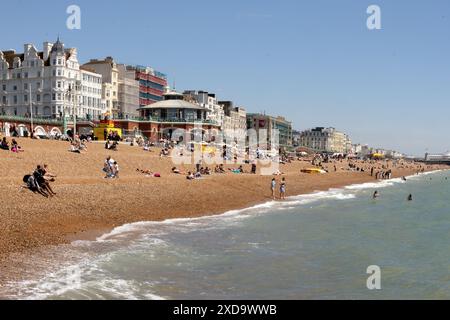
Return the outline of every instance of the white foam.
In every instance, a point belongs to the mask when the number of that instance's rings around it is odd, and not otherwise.
[[[274,210],[286,210],[293,209],[297,206],[307,204],[326,199],[343,201],[356,198],[355,192],[359,190],[389,187],[397,183],[404,183],[403,179],[394,179],[353,185],[340,189],[331,189],[327,191],[320,191],[308,194],[289,197],[286,201],[270,201],[243,209],[227,211],[221,215],[206,216],[195,218],[187,218],[169,219],[161,222],[151,221],[146,221],[122,225],[99,237],[94,241],[74,241],[74,246],[111,242],[112,249],[116,247],[115,242],[123,241],[128,235],[137,235],[141,236],[140,240],[148,241],[147,244],[158,245],[164,244],[163,240],[157,238],[158,232],[187,230],[191,231],[201,227],[206,229],[220,227],[217,222],[225,222],[224,226],[229,226],[230,222],[238,222],[256,215],[263,214]],[[83,292],[93,293],[85,290],[85,285],[95,285],[95,287],[127,299],[135,299],[133,285],[123,280],[104,279],[94,283],[91,282],[80,287],[72,284],[67,276],[69,268],[73,267],[66,267],[55,273],[50,273],[43,279],[36,281],[25,281],[13,284],[20,289],[21,295],[31,299],[42,299],[52,296],[62,295],[72,290],[82,296]],[[82,269],[84,274],[89,274],[96,270],[96,262],[108,260],[108,256],[113,256],[114,252],[110,254],[105,254],[97,259],[82,262],[74,267]],[[149,299],[164,299],[151,293],[142,294]],[[431,174],[436,172],[428,172],[412,178]]]

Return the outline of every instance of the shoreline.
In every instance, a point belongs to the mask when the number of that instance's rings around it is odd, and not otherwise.
[[[74,235],[69,243],[62,243],[57,245],[47,246],[32,249],[28,252],[18,253],[25,258],[25,259],[32,260],[37,257],[37,261],[46,260],[50,257],[59,261],[67,249],[69,249],[79,241],[95,242],[108,240],[112,237],[125,233],[131,232],[143,225],[151,224],[178,223],[190,222],[205,219],[222,218],[238,215],[247,210],[256,209],[272,203],[282,203],[285,201],[279,201],[269,200],[242,208],[233,209],[217,214],[208,214],[191,217],[174,218],[158,221],[139,221],[125,224],[111,229],[97,230],[91,230]],[[377,187],[368,184],[372,182],[364,182],[332,187],[326,190],[316,190],[310,193],[305,193],[288,196],[287,201],[292,200],[297,197],[306,196],[312,196],[335,191],[351,191],[353,187],[365,187],[360,189],[373,189]],[[437,170],[433,170],[422,173],[405,176],[408,180],[413,177],[422,177],[430,174],[450,171],[450,169],[441,169]],[[51,263],[52,271],[57,270],[61,267],[64,267],[64,263],[80,263],[81,256],[69,262],[67,261],[55,264]],[[392,181],[398,183],[401,177],[393,177],[392,179],[386,180],[375,180],[373,184],[379,184],[380,188],[384,188],[383,183]],[[10,285],[26,278],[17,278],[8,279],[7,283]],[[45,275],[45,268],[40,265],[40,273],[38,272],[34,275],[39,274]],[[0,278],[0,284],[6,283],[5,280]],[[6,298],[0,295],[0,299]],[[32,262],[28,263],[34,267]],[[11,296],[6,296],[7,300]],[[320,200],[320,196],[319,198],[315,200]]]
[[[141,222],[160,222],[173,219],[193,218],[221,215],[233,210],[240,210],[272,201],[269,188],[272,176],[226,174],[209,176],[197,181],[187,181],[184,176],[170,174],[170,170],[173,165],[170,159],[161,159],[156,150],[151,153],[142,151],[140,148],[121,145],[119,151],[111,155],[121,164],[121,178],[113,181],[104,179],[101,169],[104,158],[111,153],[103,149],[102,145],[90,144],[88,154],[77,155],[67,151],[68,147],[65,142],[45,141],[35,141],[20,139],[19,143],[24,147],[25,152],[19,155],[3,153],[0,159],[0,191],[11,199],[3,204],[4,208],[0,221],[3,232],[0,236],[1,283],[15,278],[9,270],[21,268],[21,262],[17,255],[26,258],[50,246],[66,245],[79,240],[94,240],[121,226]],[[288,196],[301,195],[359,184],[378,181],[368,173],[354,172],[347,171],[347,163],[338,163],[342,170],[323,175],[313,175],[301,174],[300,169],[312,166],[301,160],[280,167],[287,181]],[[52,185],[58,194],[54,199],[47,199],[27,191],[17,191],[22,176],[34,168],[37,163],[48,163],[51,171],[58,175],[57,181]],[[147,178],[136,172],[136,168],[150,168],[155,172],[162,172],[162,178]],[[393,179],[416,174],[416,168],[394,169]],[[433,166],[426,170],[449,168]],[[192,170],[194,166],[184,166],[184,170]],[[10,255],[16,256],[15,262],[11,263]],[[245,164],[244,169],[249,172],[249,166]]]
[[[216,214],[210,214],[206,213],[193,217],[172,218],[158,221],[156,220],[149,220],[127,223],[111,229],[105,230],[91,230],[80,233],[68,238],[73,240],[70,244],[79,241],[97,241],[102,240],[115,233],[116,230],[125,227],[137,224],[154,223],[166,223],[186,221],[190,221],[200,219],[217,218],[224,217],[247,210],[255,209],[257,208],[273,202],[278,203],[284,203],[285,201],[280,200],[272,200],[260,202],[252,205],[240,208],[235,208]],[[344,190],[348,187],[364,186],[366,184],[371,182],[365,182],[353,184],[346,184],[341,186],[337,186],[322,190],[316,190],[312,192],[292,195],[286,197],[286,200],[296,197],[305,196],[312,196],[320,193],[333,191],[333,189],[340,190]],[[423,173],[405,176],[404,177],[408,179],[413,177],[424,176],[430,174],[448,171],[450,171],[450,169],[441,169],[437,170],[427,171]],[[399,176],[384,180],[375,180],[374,184],[380,184],[383,182],[396,181],[404,176]],[[368,189],[373,187],[367,187]]]

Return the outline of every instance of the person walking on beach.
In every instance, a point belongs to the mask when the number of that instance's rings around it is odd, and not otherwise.
[[[272,197],[275,201],[275,192],[276,184],[276,180],[274,177],[271,182],[271,187]]]
[[[280,186],[280,198],[281,200],[285,200],[286,192],[286,182],[285,178],[282,178],[282,180]]]

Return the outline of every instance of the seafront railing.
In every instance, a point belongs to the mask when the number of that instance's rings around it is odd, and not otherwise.
[[[60,125],[64,124],[62,119],[57,119],[45,117],[33,117],[33,119],[32,119],[34,124],[47,124]],[[28,123],[32,122],[30,117],[19,116],[7,115],[0,115],[0,121],[7,122],[23,122]]]
[[[205,119],[167,119],[156,117],[142,117],[131,116],[127,117],[113,117],[109,119],[115,121],[127,121],[148,122],[152,122],[177,124],[196,124],[211,125],[220,126],[217,122],[211,120]],[[35,116],[32,123],[39,124],[60,125],[64,125],[64,119],[60,118],[43,117]],[[30,117],[11,115],[0,115],[0,121],[7,122],[19,122],[30,123],[31,119]],[[85,118],[77,117],[77,121],[80,122],[86,121],[91,122],[97,122],[101,119],[89,118]],[[71,118],[67,118],[65,123],[72,123],[73,119]]]

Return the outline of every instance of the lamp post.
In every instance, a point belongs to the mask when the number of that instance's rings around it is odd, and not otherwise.
[[[66,119],[66,115],[65,111],[66,111],[65,103],[66,99],[66,94],[69,98],[69,107],[70,107],[73,119],[73,137],[75,137],[77,130],[77,122],[76,124],[77,118],[77,113],[76,113],[78,97],[77,92],[79,91],[77,90],[78,84],[76,83],[72,85],[69,84],[68,90],[63,93],[64,100],[63,111],[63,115],[64,119]]]
[[[30,112],[30,116],[31,134],[31,138],[35,137],[34,136],[34,130],[33,115],[33,111],[32,96],[31,83],[29,86],[29,96]]]

